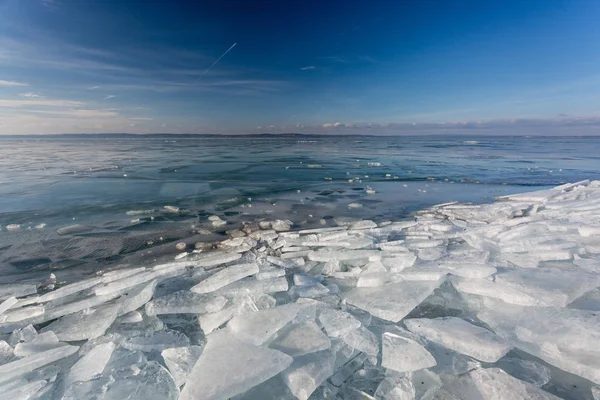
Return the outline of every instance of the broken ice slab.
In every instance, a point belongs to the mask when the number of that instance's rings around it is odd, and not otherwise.
[[[161,355],[178,388],[184,384],[189,373],[200,356],[204,347],[201,346],[190,346],[184,347],[170,348],[162,351]]]
[[[207,335],[211,332],[218,328],[222,325],[229,321],[238,310],[239,307],[236,305],[232,305],[214,313],[210,313],[204,314],[198,316],[198,321],[201,328],[204,334]]]
[[[343,296],[348,304],[364,310],[379,318],[394,322],[400,321],[427,297],[439,286],[440,281],[401,281],[403,282],[391,283],[373,288],[357,288],[344,293]]]
[[[551,380],[551,374],[549,368],[535,361],[514,358],[503,357],[495,366],[500,367],[514,377],[518,377],[518,379],[528,382],[537,387],[542,387]]]
[[[550,268],[537,268],[533,269],[509,270],[496,275],[495,282],[499,283],[524,293],[536,299],[539,305],[559,307],[564,307],[569,303],[587,292],[597,287],[600,287],[600,275],[588,273],[580,270],[570,270]]]
[[[374,398],[384,400],[415,400],[415,390],[410,377],[406,374],[395,374],[386,377],[381,381],[376,390]]]
[[[289,294],[292,296],[304,298],[315,298],[323,296],[329,293],[330,291],[327,287],[317,282],[309,285],[295,286],[290,289]]]
[[[2,314],[8,310],[18,302],[18,301],[15,296],[11,297],[10,297],[0,303],[0,314]]]
[[[0,387],[0,396],[5,399],[18,400],[38,399],[41,397],[38,396],[40,389],[44,388],[48,383],[46,380],[37,380],[30,382],[24,380],[18,385],[13,385],[9,388],[4,387]]]
[[[87,310],[62,317],[56,321],[45,327],[42,331],[51,331],[55,333],[59,340],[64,341],[76,341],[95,338],[104,334],[116,318],[118,310],[118,305],[108,305],[95,309]]]
[[[263,266],[265,267],[260,267],[259,271],[255,276],[257,280],[265,280],[277,278],[283,276],[285,276],[285,270],[279,267],[271,266]]]
[[[359,328],[361,326],[361,322],[354,317],[349,313],[341,310],[325,309],[320,312],[318,319],[325,329],[329,337],[338,337]]]
[[[283,380],[293,394],[299,400],[307,400],[316,389],[328,378],[334,373],[335,352],[327,350],[296,358],[291,366],[281,373]]]
[[[66,345],[53,349],[22,358],[0,365],[0,382],[8,382],[32,371],[36,369],[55,362],[70,355],[75,353],[80,348],[77,346]]]
[[[32,340],[25,342],[17,343],[14,349],[14,354],[19,357],[24,357],[29,356],[34,354],[52,349],[66,344],[64,343],[59,343],[59,340],[53,332],[49,331],[36,335]]]
[[[214,252],[203,254],[199,256],[194,257],[193,259],[195,266],[200,267],[204,267],[205,269],[209,269],[214,268],[220,265],[235,261],[241,258],[242,254],[241,253],[231,252],[214,251]]]
[[[434,358],[425,348],[415,341],[395,334],[390,332],[385,332],[382,336],[382,366],[389,369],[399,372],[407,372],[414,371],[426,368],[431,368],[437,364]]]
[[[165,330],[150,332],[129,338],[123,341],[122,346],[123,348],[134,351],[137,350],[144,352],[157,351],[162,351],[169,348],[190,346],[189,338],[184,334],[174,330],[164,329]]]
[[[309,305],[292,303],[265,310],[234,316],[229,322],[227,326],[228,330],[242,340],[257,345],[263,344],[282,328],[296,318],[299,312],[310,307]]]
[[[424,267],[420,266],[418,269],[414,267],[405,269],[395,275],[397,280],[412,281],[439,281],[443,280],[443,277],[448,274],[448,270],[438,268]]]
[[[370,357],[377,357],[379,350],[379,341],[376,335],[369,330],[362,324],[359,328],[340,335],[340,339],[350,347],[366,354]]]
[[[6,341],[2,340],[1,342],[0,340],[0,365],[4,364],[14,359],[15,358],[13,349]]]
[[[297,231],[297,233],[301,235],[311,234],[330,233],[328,232],[342,231],[347,230],[347,226],[337,226],[339,227],[334,227],[320,228],[301,230]]]
[[[66,380],[67,385],[74,382],[81,381],[87,381],[102,373],[106,365],[110,359],[115,348],[115,344],[112,342],[98,344],[82,357],[71,367]]]
[[[235,282],[222,288],[215,292],[215,294],[226,296],[238,296],[251,293],[269,293],[284,292],[288,290],[289,286],[286,278],[282,276],[274,279],[261,280],[257,280],[252,277],[242,279],[242,280]]]
[[[594,311],[547,307],[526,307],[508,304],[489,299],[486,303],[486,307],[477,312],[477,317],[488,325],[500,336],[506,339],[518,348],[547,362],[563,370],[580,376],[596,383],[600,383],[600,353],[596,344],[600,342],[600,315]]]
[[[247,264],[240,264],[227,267],[219,271],[201,282],[190,289],[192,292],[199,293],[208,293],[213,292],[245,277],[258,273],[259,269],[257,263],[251,263]]]
[[[447,264],[443,262],[437,262],[438,267],[446,270],[453,275],[468,278],[484,278],[492,275],[497,272],[496,268],[489,264],[481,264],[469,263],[455,264],[453,263]]]
[[[38,302],[42,303],[45,302],[57,299],[85,290],[102,283],[101,277],[96,277],[88,279],[81,281],[72,283],[45,294],[39,297]]]
[[[511,376],[501,369],[497,368],[489,368],[485,369],[481,368],[470,372],[470,375],[475,385],[482,395],[484,399],[500,399],[523,400],[559,400],[560,398],[548,393],[529,383],[520,380]]]
[[[394,276],[387,271],[384,272],[361,273],[356,284],[357,287],[377,287],[393,281]]]
[[[36,306],[30,306],[12,309],[1,315],[0,316],[0,322],[7,323],[12,323],[30,319],[43,315],[45,311],[45,307],[42,305],[38,305]]]
[[[157,279],[147,284],[143,284],[138,287],[136,287],[131,290],[123,295],[119,300],[119,308],[118,315],[120,316],[134,311],[141,307],[152,299],[155,289],[157,285]]]
[[[179,400],[225,400],[243,392],[263,382],[285,370],[292,363],[293,358],[279,351],[262,347],[257,347],[240,340],[229,331],[219,331],[208,335],[206,346],[188,376]]]
[[[452,278],[451,280],[452,284],[459,292],[495,298],[502,300],[507,303],[528,306],[540,305],[539,300],[510,286],[483,279]]]
[[[131,311],[126,314],[125,314],[118,318],[117,323],[126,323],[124,324],[131,323],[135,323],[143,321],[143,317],[141,313],[137,311]]]
[[[21,297],[26,296],[37,293],[37,284],[31,283],[13,283],[9,284],[0,284],[0,300],[4,300],[10,297]]]
[[[406,253],[398,253],[390,254],[382,253],[386,256],[381,259],[381,263],[391,272],[399,272],[406,268],[410,267],[414,264],[416,260],[416,256],[410,252]]]
[[[410,319],[403,321],[410,331],[418,334],[429,340],[455,351],[459,353],[465,354],[478,360],[488,362],[495,362],[512,349],[512,346],[489,330],[476,326],[462,319],[454,317],[444,317],[432,319]]]
[[[328,349],[331,345],[329,338],[324,334],[319,326],[314,321],[306,321],[300,323],[291,325],[279,334],[275,340],[271,343],[269,347],[283,352],[293,357],[296,357]]]
[[[61,400],[99,399],[108,400],[176,400],[179,395],[179,391],[173,379],[167,370],[156,361],[145,361],[140,364],[123,369],[111,374],[104,374],[98,378],[84,382],[76,382],[67,387]]]
[[[221,242],[218,245],[219,248],[227,251],[238,253],[242,253],[248,251],[253,248],[257,245],[257,241],[249,237],[238,237],[236,238],[231,238]]]
[[[326,262],[330,260],[346,261],[351,260],[363,259],[367,259],[372,256],[381,255],[381,252],[378,250],[320,250],[318,251],[313,251],[308,254],[308,259],[314,261]]]
[[[145,311],[148,316],[171,314],[203,314],[208,312],[207,308],[210,308],[214,301],[220,301],[219,296],[215,296],[207,294],[194,293],[186,290],[182,290],[157,298],[145,304]]]

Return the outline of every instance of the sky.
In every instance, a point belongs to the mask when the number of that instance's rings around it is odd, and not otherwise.
[[[470,133],[600,135],[600,0],[249,0],[0,0],[0,134],[101,133],[295,133],[372,134]]]

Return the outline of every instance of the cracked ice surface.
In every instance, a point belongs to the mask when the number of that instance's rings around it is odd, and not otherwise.
[[[52,284],[31,281],[0,285],[0,398],[37,399],[222,400],[315,399],[595,399],[600,398],[600,182],[583,181],[537,192],[506,196],[488,205],[445,203],[420,211],[407,221],[384,221],[335,218],[336,226],[299,230],[292,220],[264,220],[227,231],[228,237],[193,254],[184,254],[175,261],[157,260],[155,265],[129,265],[64,284],[53,275]],[[232,225],[215,215],[216,225]]]

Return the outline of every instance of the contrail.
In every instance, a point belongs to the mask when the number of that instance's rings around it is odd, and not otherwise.
[[[205,75],[229,52],[238,44],[236,43],[235,43],[229,48],[219,57],[217,59],[204,73],[197,78],[197,80],[204,76]]]

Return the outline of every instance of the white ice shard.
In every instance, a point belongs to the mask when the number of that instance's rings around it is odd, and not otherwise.
[[[188,376],[179,400],[225,400],[244,392],[276,375],[290,366],[293,360],[290,356],[276,350],[255,346],[240,340],[230,332],[221,331],[210,334],[207,338],[206,346]]]
[[[95,309],[83,311],[78,313],[65,316],[45,327],[42,331],[53,331],[60,341],[76,341],[95,338],[103,335],[108,328],[113,323],[116,318],[119,307],[118,305],[109,305]]]
[[[27,296],[31,294],[35,294],[37,291],[37,284],[29,283],[13,283],[9,284],[0,284],[0,300],[5,300],[11,297],[20,297]]]
[[[0,316],[0,321],[6,323],[13,323],[22,321],[26,321],[34,318],[43,315],[45,311],[45,307],[42,305],[37,305],[35,306],[30,306],[18,308],[14,308],[11,310],[9,310]]]
[[[238,310],[238,305],[232,305],[214,313],[209,313],[203,314],[198,316],[198,320],[201,328],[205,335],[207,335],[214,330],[218,328],[222,325],[229,321]]]
[[[289,286],[286,278],[282,276],[274,279],[261,280],[257,280],[251,277],[240,280],[224,287],[215,292],[215,294],[226,296],[238,296],[253,293],[269,293],[284,292],[288,290]]]
[[[141,335],[130,338],[123,341],[122,346],[123,348],[134,351],[137,350],[145,352],[156,351],[162,351],[169,348],[189,346],[189,338],[182,333],[173,330],[165,329],[164,330],[147,332]]]
[[[334,373],[335,353],[329,350],[319,352],[310,354],[296,358],[291,366],[281,374],[283,380],[295,397],[299,400],[307,400],[316,389],[328,378]]]
[[[81,381],[87,381],[102,373],[105,367],[112,355],[115,348],[115,343],[111,342],[99,344],[93,348],[75,363],[71,368],[67,377],[66,382],[67,385],[74,382]]]
[[[432,319],[409,319],[404,321],[409,330],[443,346],[460,353],[465,354],[479,360],[487,362],[495,362],[511,350],[512,346],[492,332],[480,327],[474,325],[462,319],[454,317],[443,317]]]
[[[5,341],[1,340],[3,341],[0,341],[0,365],[4,364],[14,359],[14,351],[12,347]]]
[[[261,267],[259,271],[255,276],[257,280],[263,280],[274,279],[280,277],[285,276],[285,269],[279,267],[273,266],[263,266],[265,267]]]
[[[319,326],[314,321],[306,321],[298,324],[294,324],[280,333],[275,340],[271,343],[269,347],[283,352],[293,357],[296,357],[328,349],[331,345],[329,338],[324,334]]]
[[[415,400],[415,389],[409,375],[391,375],[383,379],[377,387],[374,398],[378,400]]]
[[[385,332],[382,336],[382,366],[389,369],[399,372],[407,372],[414,371],[426,368],[430,368],[438,364],[432,355],[421,345],[415,341],[390,332]]]
[[[13,385],[9,388],[4,387],[0,389],[0,395],[2,398],[14,400],[20,400],[39,399],[38,392],[48,384],[48,381],[44,380],[37,380],[30,382],[24,380],[17,385]]]
[[[510,270],[496,275],[495,282],[509,287],[524,293],[536,299],[539,305],[545,306],[564,307],[569,303],[585,293],[597,287],[600,287],[600,275],[584,272],[580,270],[569,270],[550,268],[538,268],[534,269],[528,269]]]
[[[497,269],[493,266],[488,264],[482,263],[461,263],[459,264],[438,262],[438,266],[443,269],[447,269],[452,275],[468,278],[484,278],[496,273]]]
[[[65,343],[59,343],[59,339],[57,337],[52,331],[48,331],[37,335],[32,340],[16,344],[14,350],[14,354],[19,357],[24,357],[65,345]]]
[[[161,355],[177,386],[180,387],[184,384],[189,373],[202,353],[203,347],[201,346],[190,346],[186,347],[170,348],[162,351]]]
[[[15,296],[11,297],[10,297],[0,303],[0,314],[2,314],[8,310],[18,302],[18,301]]]
[[[61,359],[69,356],[77,351],[80,347],[67,345],[15,360],[2,365],[0,365],[0,382],[7,382],[18,378],[36,369],[55,362]]]
[[[373,333],[362,324],[359,328],[340,335],[340,339],[350,347],[366,354],[371,357],[377,357],[379,350],[379,341],[376,335]]]
[[[157,279],[149,283],[141,285],[131,290],[123,295],[119,300],[119,308],[118,315],[120,316],[136,310],[144,305],[151,300],[157,285]]]
[[[381,255],[381,252],[378,250],[321,250],[317,251],[313,251],[308,254],[308,259],[313,261],[317,261],[326,262],[330,260],[346,261],[351,260],[363,259],[367,259],[372,256]]]
[[[451,280],[454,287],[460,292],[495,298],[499,299],[511,304],[530,306],[540,305],[539,300],[512,287],[500,283],[496,283],[485,279],[467,279],[455,278]]]
[[[477,388],[481,393],[484,399],[488,400],[502,400],[506,399],[517,400],[559,400],[560,398],[542,390],[531,384],[512,377],[501,369],[497,368],[489,368],[485,369],[481,368],[470,371],[470,375]]]
[[[203,314],[207,312],[207,307],[210,307],[211,303],[215,298],[215,296],[182,290],[155,299],[145,304],[145,313],[149,316],[171,314]]]
[[[349,313],[344,311],[331,309],[323,309],[319,315],[319,321],[323,326],[329,337],[338,337],[359,328],[362,323]]]
[[[600,315],[594,311],[547,307],[526,307],[508,304],[491,300],[477,313],[477,317],[491,327],[496,333],[521,350],[540,358],[546,362],[561,369],[600,384],[600,353],[596,344],[600,342]]]
[[[266,310],[237,315],[230,320],[227,326],[230,331],[240,339],[256,345],[260,345],[264,343],[278,331],[293,320],[297,316],[299,312],[309,307],[309,305],[292,303]]]
[[[206,269],[210,269],[231,262],[235,261],[241,258],[242,254],[236,252],[232,252],[214,251],[214,252],[203,254],[199,256],[193,258],[194,265],[198,267],[202,267]]]
[[[219,271],[201,282],[190,289],[192,292],[199,293],[210,293],[248,276],[253,275],[259,272],[258,264],[254,263],[250,263],[246,264],[240,264],[227,267]]]
[[[374,288],[357,288],[346,292],[343,296],[348,304],[355,306],[364,310],[379,318],[394,322],[400,321],[427,297],[439,286],[440,281],[403,281],[396,283],[390,283]]]
[[[407,253],[402,253],[388,254],[382,258],[381,263],[391,272],[400,272],[406,268],[410,267],[414,264],[416,260],[416,256],[409,252]]]

